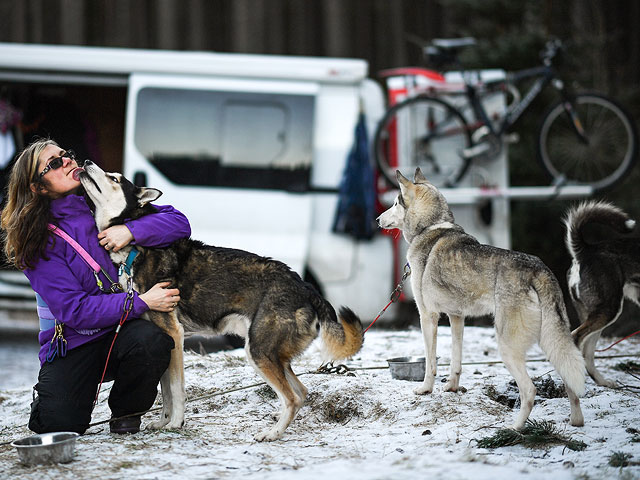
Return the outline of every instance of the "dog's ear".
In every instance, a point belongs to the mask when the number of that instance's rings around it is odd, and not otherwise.
[[[147,204],[159,198],[162,194],[160,190],[153,188],[143,187],[139,187],[136,193],[137,199],[138,197],[139,206],[142,207]]]
[[[411,181],[404,176],[400,171],[401,170],[396,170],[396,178],[400,187],[407,187],[411,185]]]
[[[414,174],[414,183],[427,183],[428,181],[421,171],[420,167],[417,167]]]
[[[409,202],[413,199],[413,195],[414,185],[410,180],[403,176],[399,170],[396,170],[396,176],[400,188],[401,194],[405,202]]]

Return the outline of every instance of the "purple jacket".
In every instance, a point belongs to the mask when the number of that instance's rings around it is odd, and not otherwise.
[[[33,269],[24,269],[34,291],[41,296],[58,322],[64,324],[63,332],[69,350],[103,336],[114,329],[122,315],[126,293],[107,294],[100,291],[91,269],[70,245],[64,239],[52,235],[47,250],[48,261],[42,258],[35,261]],[[113,264],[106,250],[100,246],[97,238],[98,232],[93,216],[84,198],[75,194],[51,201],[52,221],[78,242],[109,275],[113,280],[117,281],[117,269]],[[134,244],[151,247],[163,247],[179,239],[189,237],[191,233],[189,222],[183,214],[170,206],[156,206],[159,212],[125,223],[135,238]],[[41,348],[39,354],[41,366],[45,360],[54,329],[40,331],[39,338]],[[134,304],[128,318],[137,318],[148,310],[148,306],[134,292]],[[100,273],[105,288],[109,287],[109,281]]]

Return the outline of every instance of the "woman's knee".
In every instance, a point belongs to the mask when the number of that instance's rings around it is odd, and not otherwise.
[[[36,433],[46,433],[51,432],[70,431],[82,434],[89,428],[91,417],[91,409],[81,408],[77,403],[63,397],[38,394],[34,399],[31,405],[31,410],[28,428]]]
[[[173,339],[153,323],[143,320],[136,319],[132,321],[123,337],[123,345],[132,357],[136,357],[145,363],[149,362],[163,364],[168,365],[174,344]]]

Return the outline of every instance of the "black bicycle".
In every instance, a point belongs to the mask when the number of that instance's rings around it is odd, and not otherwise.
[[[591,186],[595,192],[610,188],[625,177],[637,160],[638,139],[636,126],[631,116],[615,101],[599,93],[570,93],[552,64],[562,46],[559,40],[549,41],[541,54],[542,66],[508,73],[497,80],[481,79],[478,72],[466,71],[458,61],[459,49],[476,44],[473,38],[433,40],[425,50],[426,55],[434,64],[454,63],[460,68],[460,81],[454,81],[433,70],[413,67],[385,70],[379,74],[384,79],[401,79],[402,92],[407,98],[388,109],[378,126],[374,138],[374,155],[381,173],[392,186],[397,186],[395,171],[399,170],[407,176],[412,175],[416,167],[420,167],[430,181],[438,187],[456,187],[475,160],[495,158],[510,137],[509,129],[524,113],[539,94],[551,84],[561,97],[544,115],[537,133],[537,157],[556,185],[574,184]],[[488,95],[507,95],[508,104],[501,115],[490,115],[483,104]],[[535,79],[522,98],[516,85],[524,79]]]

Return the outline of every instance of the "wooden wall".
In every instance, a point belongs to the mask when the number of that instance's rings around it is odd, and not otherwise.
[[[213,51],[349,57],[363,58],[369,61],[372,72],[389,67],[420,63],[421,50],[406,39],[408,35],[429,38],[481,33],[487,41],[504,36],[508,28],[516,28],[516,34],[509,37],[514,43],[522,40],[517,30],[569,38],[586,49],[578,66],[586,71],[599,89],[608,90],[621,83],[634,87],[640,83],[640,30],[636,27],[640,14],[640,2],[635,0],[275,0],[0,0],[0,41]]]

